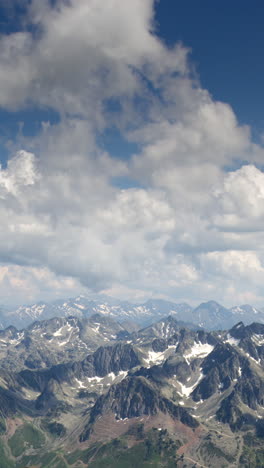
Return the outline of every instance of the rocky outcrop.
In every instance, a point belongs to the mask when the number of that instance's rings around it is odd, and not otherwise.
[[[219,343],[209,355],[204,360],[202,367],[202,371],[205,376],[192,393],[192,396],[195,401],[203,400],[207,399],[217,392],[222,392],[229,388],[232,382],[237,381],[240,377],[243,370],[247,365],[247,360],[242,356],[228,343]]]
[[[20,372],[17,377],[17,381],[19,385],[30,388],[41,393],[37,400],[36,407],[42,409],[54,405],[54,401],[60,400],[60,384],[64,382],[71,384],[76,379],[82,379],[96,377],[103,377],[112,373],[116,375],[122,371],[127,371],[140,364],[139,358],[130,344],[125,344],[119,343],[112,346],[101,347],[94,353],[82,361],[54,366],[47,370],[40,370],[36,371],[26,370]]]
[[[154,416],[159,412],[168,413],[172,417],[193,428],[199,427],[197,421],[183,408],[174,404],[173,402],[163,397],[155,387],[143,376],[137,377],[133,376],[125,378],[120,384],[113,385],[106,395],[100,396],[91,411],[88,424],[80,437],[80,441],[88,440],[94,424],[98,417],[110,411],[114,413],[116,420],[144,416]]]

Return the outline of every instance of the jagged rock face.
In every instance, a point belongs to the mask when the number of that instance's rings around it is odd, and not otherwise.
[[[264,335],[264,324],[262,323],[258,323],[255,322],[245,327],[248,328],[253,334]]]
[[[169,377],[175,376],[178,377],[183,382],[189,377],[190,373],[190,369],[188,364],[185,359],[181,356],[177,355],[178,356],[173,356],[166,360],[166,361],[163,366],[163,368],[168,378]]]
[[[10,326],[3,330],[0,330],[0,339],[2,340],[6,338],[12,338],[18,331],[14,326]]]
[[[115,414],[117,419],[122,419],[136,417],[143,415],[152,415],[156,414],[162,404],[159,400],[158,395],[148,382],[141,378],[135,378],[129,377],[120,384],[114,387],[107,396],[104,404],[111,404],[111,409]]]
[[[238,396],[234,390],[226,399],[224,399],[219,409],[216,414],[218,420],[229,424],[233,430],[236,427],[238,422],[241,418],[243,414],[241,410],[239,409],[240,401],[239,397]]]
[[[100,379],[110,374],[117,374],[123,371],[127,371],[132,368],[138,366],[140,363],[139,359],[132,346],[128,344],[119,343],[113,346],[101,347],[94,353],[82,361],[54,366],[47,370],[32,371],[28,370],[21,371],[17,376],[17,380],[21,385],[42,393],[38,398],[37,405],[37,409],[53,406],[63,393],[60,386],[65,382],[70,385],[76,380],[87,379],[95,377]]]
[[[233,431],[251,429],[260,425],[263,420],[256,420],[255,416],[249,413],[246,413],[241,410],[241,400],[238,393],[234,391],[225,399],[224,399],[219,409],[216,414],[218,420],[222,422],[227,423]]]
[[[248,354],[254,359],[257,361],[263,357],[263,354],[264,346],[262,346],[260,347],[255,344],[250,337],[247,337],[240,340],[240,347]]]
[[[90,353],[94,351],[100,346],[116,341],[120,333],[127,334],[123,327],[108,317],[101,316],[96,314],[87,319],[79,319],[75,317],[61,318],[54,318],[40,322],[33,322],[26,330],[19,331],[12,327],[0,332],[0,365],[6,369],[19,370],[27,368],[30,369],[49,368],[54,365],[66,362],[82,359]]]
[[[139,359],[134,350],[132,346],[128,344],[118,344],[113,347],[101,347],[94,353],[93,358],[93,363],[96,374],[95,375],[102,377],[112,372],[117,373],[121,371],[125,371],[130,369],[140,364]]]
[[[121,326],[106,316],[95,314],[85,320],[80,317],[62,317],[35,323],[26,330],[18,331],[13,326],[0,333],[0,361],[9,363],[9,368],[0,370],[0,441],[5,444],[10,432],[10,418],[17,418],[11,425],[24,419],[46,433],[49,444],[43,451],[61,449],[62,444],[67,443],[72,451],[73,440],[87,442],[78,446],[86,455],[95,441],[97,446],[105,436],[110,439],[122,435],[122,443],[137,428],[141,427],[141,437],[144,438],[149,428],[154,427],[157,434],[162,435],[165,426],[183,445],[183,449],[193,443],[195,448],[186,455],[205,466],[240,466],[241,446],[244,436],[259,437],[263,447],[264,407],[264,325],[256,323],[246,326],[241,322],[228,331],[209,332],[201,329],[188,329],[173,317],[169,317],[141,330],[129,333]],[[203,451],[206,444],[212,454],[212,441],[217,441],[220,445],[211,460],[203,458]],[[237,459],[222,458],[221,451],[225,445],[237,451]],[[34,450],[25,445],[25,456],[35,456]],[[196,452],[196,443],[200,436],[203,441],[202,450]],[[27,465],[37,465],[36,459],[32,460],[27,459]],[[5,435],[1,436],[5,422],[7,430]],[[132,443],[139,443],[136,436]],[[217,460],[217,453],[221,458],[221,462]],[[39,466],[46,464],[40,460]],[[54,440],[61,436],[60,442]],[[24,461],[19,459],[21,467]]]
[[[202,369],[205,376],[199,385],[195,389],[192,394],[193,399],[196,401],[207,399],[215,393],[219,391],[223,391],[229,388],[232,381],[237,380],[241,374],[241,368],[244,368],[246,364],[246,360],[238,354],[239,353],[228,344],[218,344],[211,353],[207,356],[202,365]]]
[[[68,373],[68,376],[70,370],[79,377],[85,376],[90,377],[98,376],[99,377],[103,377],[111,373],[117,374],[121,371],[126,371],[139,365],[140,361],[133,347],[129,344],[119,343],[113,346],[100,347],[96,352],[86,358],[86,359],[79,363],[75,363],[73,366],[69,365],[65,366],[62,372],[62,376]]]
[[[81,442],[87,439],[92,431],[92,427],[97,418],[105,412],[110,411],[115,414],[116,419],[123,419],[144,416],[153,416],[159,412],[168,413],[174,418],[191,427],[195,428],[199,425],[195,419],[191,417],[184,408],[177,406],[167,399],[163,397],[159,393],[146,378],[133,376],[125,379],[119,384],[112,387],[107,394],[100,397],[92,409],[89,422],[83,433],[80,437]]]
[[[169,317],[163,319],[158,322],[151,325],[136,332],[131,335],[132,341],[141,343],[146,342],[150,342],[151,340],[160,339],[166,341],[168,344],[168,340],[174,336],[175,337],[179,333],[181,326],[179,322],[173,317],[169,316]]]
[[[212,346],[215,346],[218,342],[217,338],[210,333],[208,333],[202,330],[200,331],[195,332],[188,329],[182,328],[184,329],[181,329],[178,335],[178,345],[176,351],[178,353],[183,356],[194,343],[208,344]]]
[[[154,340],[153,339],[152,346],[153,351],[157,352],[161,352],[166,350],[168,346],[167,341],[167,340],[160,338],[158,338]]]
[[[254,372],[248,367],[247,367],[246,371],[243,376],[243,378],[237,384],[235,388],[236,392],[240,397],[243,403],[244,403],[250,408],[257,410],[257,405],[264,406],[264,383],[262,379]]]
[[[206,358],[203,363],[202,367],[205,374],[207,374],[211,369],[216,367],[224,369],[228,372],[232,372],[235,371],[239,363],[239,355],[237,351],[230,345],[221,343],[216,345],[214,349]],[[230,376],[233,378],[233,375]]]
[[[243,322],[240,322],[235,325],[235,326],[231,328],[230,333],[231,336],[237,339],[241,339],[251,335],[247,327],[246,328]]]
[[[49,371],[43,371],[39,370],[35,371],[28,370],[24,370],[17,374],[17,380],[18,384],[22,386],[31,388],[35,391],[37,391],[42,392],[45,388],[49,381],[52,377],[52,371],[48,370]]]
[[[166,378],[166,374],[162,366],[153,366],[148,368],[142,367],[132,373],[134,374],[132,375],[145,377],[147,379],[151,382],[155,382],[156,383],[161,382]]]
[[[239,346],[250,356],[257,361],[262,361],[264,357],[264,325],[262,324],[254,323],[246,327],[242,322],[233,327],[230,331],[230,335],[239,341]]]
[[[230,331],[230,335],[234,337],[234,338],[241,339],[249,337],[252,337],[253,334],[260,335],[264,335],[264,324],[260,323],[253,323],[247,326],[245,326],[243,322],[240,322],[233,327],[232,327]]]
[[[58,401],[57,396],[60,392],[60,388],[58,382],[53,379],[51,379],[47,384],[47,385],[44,390],[41,394],[36,400],[36,409],[40,410],[44,409],[48,407],[49,408],[56,405]]]
[[[202,381],[195,389],[192,394],[192,397],[194,401],[196,401],[205,400],[209,398],[216,392],[217,392],[220,387],[220,378],[219,373],[217,369],[212,369],[209,375],[205,377]],[[228,381],[229,382],[225,382],[226,387],[229,386],[230,382]]]
[[[82,421],[81,428],[77,434],[83,440],[87,439],[95,427],[100,427],[99,416],[106,417],[109,411],[114,425],[122,426],[120,420],[148,416],[148,420],[157,420],[157,414],[165,419],[169,417],[195,428],[198,423],[209,421],[212,427],[216,417],[222,423],[229,424],[233,431],[250,426],[252,431],[264,417],[263,402],[264,363],[262,355],[263,325],[255,324],[246,327],[241,323],[227,332],[207,332],[203,330],[190,330],[181,326],[172,316],[136,333],[128,334],[106,317],[97,314],[89,319],[61,318],[32,325],[24,334],[11,327],[2,334],[4,340],[15,341],[7,355],[14,361],[17,352],[17,359],[27,361],[28,368],[16,373],[2,370],[0,374],[0,405],[6,406],[8,414],[15,414],[19,411],[42,418],[63,418],[58,422],[69,424],[71,412]],[[51,363],[48,368],[42,368],[44,359],[50,363],[52,353],[45,355],[45,347],[34,348],[38,336],[41,343],[60,347],[63,356],[64,347],[57,344],[67,342],[68,356],[74,357],[66,363],[57,351],[55,366]],[[104,345],[83,356],[78,342],[102,334]],[[112,336],[113,342],[109,343],[104,333]],[[114,341],[123,335],[124,341]]]

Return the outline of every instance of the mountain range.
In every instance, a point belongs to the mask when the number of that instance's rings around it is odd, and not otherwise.
[[[205,302],[194,308],[184,302],[179,304],[159,299],[153,299],[141,304],[134,304],[117,300],[104,296],[91,299],[82,295],[75,298],[60,300],[50,303],[43,302],[27,306],[21,306],[12,311],[4,307],[0,312],[0,326],[3,328],[13,325],[20,329],[24,328],[32,323],[36,320],[46,320],[55,317],[63,317],[72,316],[83,318],[99,313],[105,316],[116,320],[120,323],[124,323],[126,327],[135,328],[142,327],[169,315],[175,316],[177,320],[196,327],[204,328],[209,330],[222,329],[228,329],[241,320],[246,324],[254,322],[264,323],[264,312],[250,305],[242,305],[228,309],[214,301]]]
[[[88,317],[58,317],[36,322],[20,331],[12,325],[0,332],[0,466],[4,468],[67,468],[87,467],[92,468],[175,467],[264,467],[264,324],[254,322],[249,325],[239,322],[228,330],[207,331],[197,327],[188,328],[172,314],[138,330],[128,329],[107,315],[96,313]]]

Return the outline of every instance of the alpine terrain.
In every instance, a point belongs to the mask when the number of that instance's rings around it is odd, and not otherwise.
[[[0,411],[0,466],[4,468],[30,468],[129,467],[259,467],[264,466],[264,325],[256,322],[246,325],[241,321],[228,330],[207,331],[197,326],[187,327],[177,320],[177,315],[170,315],[142,328],[125,327],[106,314],[97,313],[87,316],[58,317],[36,322],[19,331],[13,325],[0,331]],[[201,305],[199,314],[208,313],[208,305]],[[221,309],[216,309],[219,315],[227,313]]]
[[[234,307],[229,309],[212,300],[193,307],[186,303],[176,303],[160,299],[152,299],[140,304],[135,304],[118,300],[102,295],[89,297],[80,295],[74,298],[59,300],[49,303],[44,302],[22,306],[12,309],[5,307],[0,308],[0,324],[3,329],[13,324],[16,328],[21,329],[37,320],[45,320],[56,317],[60,317],[75,316],[81,318],[88,317],[97,313],[113,319],[125,324],[126,327],[132,327],[137,328],[149,325],[157,320],[171,315],[189,326],[193,325],[210,330],[219,329],[228,329],[240,321],[246,324],[254,322],[264,323],[264,311],[247,304]]]

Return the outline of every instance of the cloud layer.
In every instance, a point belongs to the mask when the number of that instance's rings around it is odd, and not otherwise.
[[[168,49],[155,34],[154,5],[153,0],[109,0],[107,4],[93,0],[57,1],[52,7],[48,1],[33,0],[24,19],[24,25],[31,25],[30,29],[4,36],[0,40],[0,107],[14,112],[32,107],[39,110],[50,108],[60,115],[59,123],[53,124],[43,122],[42,130],[32,138],[18,137],[13,146],[19,149],[11,154],[7,164],[0,172],[1,227],[0,232],[0,294],[8,301],[31,301],[41,298],[72,294],[82,288],[118,295],[135,300],[155,296],[194,302],[211,298],[230,304],[245,302],[263,303],[264,260],[262,247],[264,208],[264,174],[261,168],[263,149],[252,142],[249,127],[240,125],[229,104],[214,101],[191,72],[189,52],[181,43]],[[108,129],[115,130],[128,145],[135,144],[139,151],[129,157],[124,144],[124,158],[118,158],[101,144]]]

